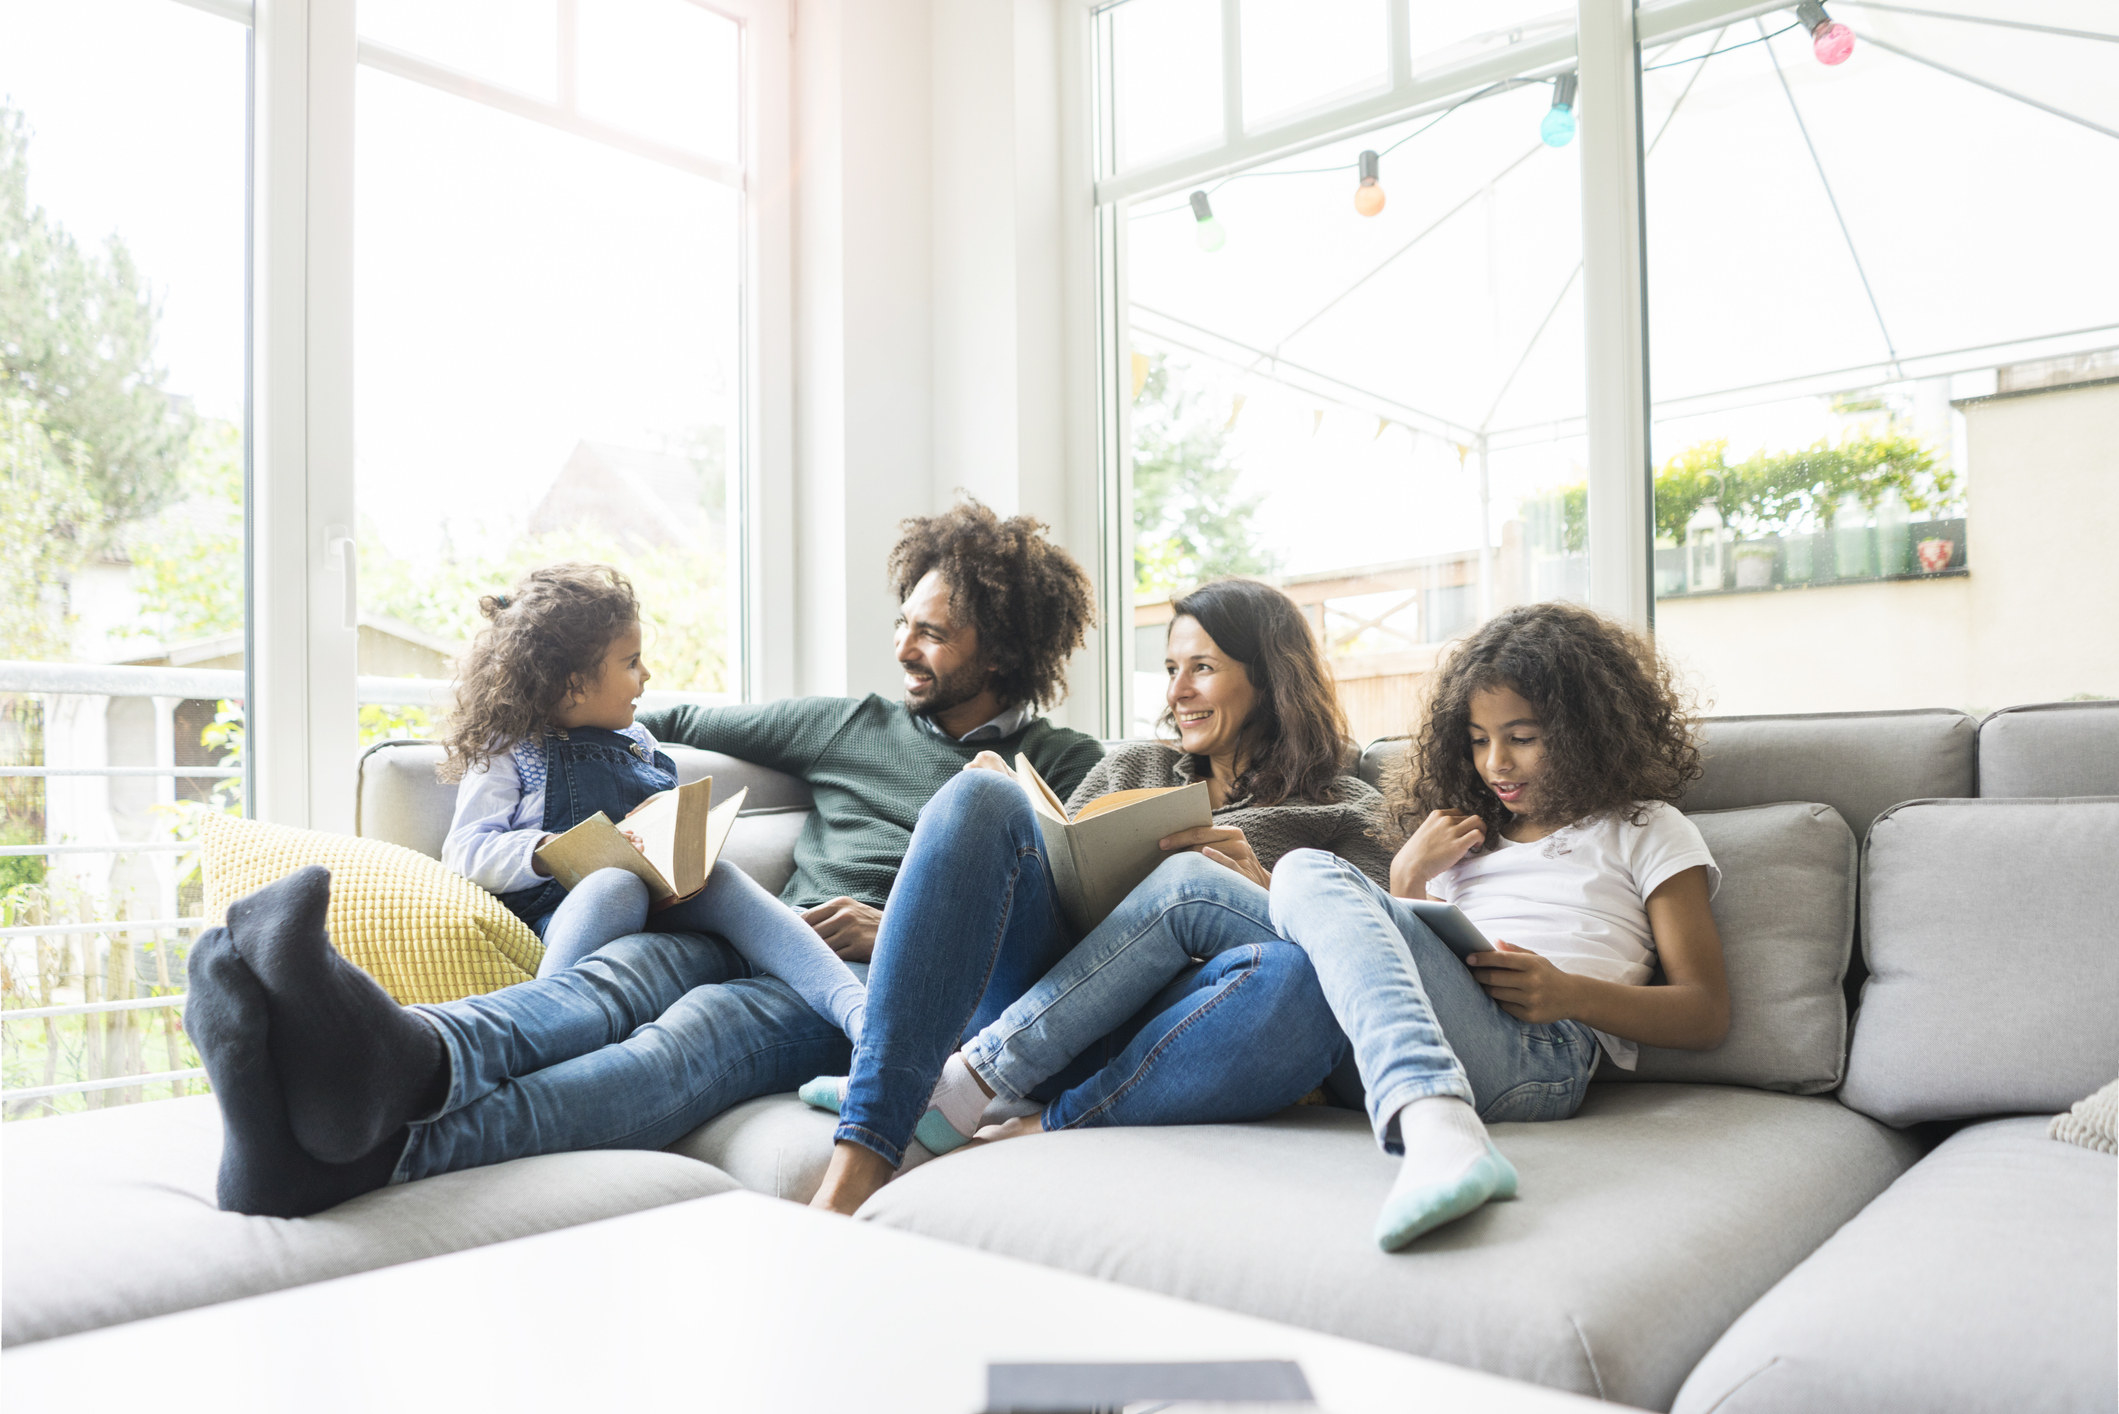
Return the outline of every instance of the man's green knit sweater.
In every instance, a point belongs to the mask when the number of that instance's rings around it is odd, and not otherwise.
[[[731,707],[683,707],[642,714],[638,720],[659,740],[727,754],[805,779],[814,791],[815,810],[795,842],[793,876],[780,895],[786,903],[805,908],[842,895],[881,908],[899,871],[920,811],[932,796],[982,750],[993,750],[1011,763],[1020,751],[1064,800],[1103,756],[1098,740],[1080,732],[1054,727],[1042,716],[1011,736],[963,744],[922,727],[903,704],[872,695],[862,699],[817,697]]]

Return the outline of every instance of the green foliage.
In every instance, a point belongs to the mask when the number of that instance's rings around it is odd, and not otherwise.
[[[1154,355],[1133,410],[1133,481],[1136,593],[1142,599],[1159,598],[1216,576],[1271,574],[1277,561],[1260,543],[1253,521],[1262,498],[1239,493],[1239,470],[1228,458],[1223,418],[1199,391],[1183,387],[1165,355]]]
[[[125,540],[142,613],[129,633],[169,644],[239,632],[243,622],[243,458],[240,426],[227,421],[202,421],[193,435],[178,475],[178,502],[126,533]]]
[[[49,429],[43,407],[22,394],[11,373],[0,368],[0,657],[45,660],[66,657],[68,628],[65,586],[80,556],[77,546],[54,528],[79,523],[95,514],[87,488],[87,453],[70,435]]]
[[[72,544],[77,560],[109,547],[121,525],[151,515],[170,499],[194,422],[193,413],[171,397],[153,353],[159,305],[123,242],[112,236],[99,253],[85,253],[69,233],[28,200],[28,129],[21,112],[0,104],[0,367],[11,395],[28,399],[51,441],[79,450],[63,459],[80,475],[80,495],[56,504],[62,515],[44,526],[49,537]]]
[[[1745,535],[1758,536],[1832,527],[1842,501],[1849,497],[1871,512],[1892,492],[1915,514],[1946,512],[1958,505],[1959,481],[1954,470],[1936,466],[1934,452],[1914,437],[1893,430],[1878,434],[1863,429],[1798,451],[1757,455],[1733,464],[1728,460],[1726,439],[1698,442],[1666,461],[1653,478],[1656,537],[1683,544],[1691,521],[1703,507],[1714,507],[1723,524]],[[1553,488],[1525,501],[1518,512],[1527,523],[1531,545],[1550,552],[1562,544],[1568,554],[1586,549],[1586,483]]]

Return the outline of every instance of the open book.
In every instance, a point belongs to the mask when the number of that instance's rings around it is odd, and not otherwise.
[[[1014,767],[1018,780],[1029,795],[1043,838],[1063,912],[1076,932],[1084,935],[1110,914],[1168,855],[1157,842],[1173,833],[1213,824],[1207,784],[1199,781],[1186,786],[1124,790],[1091,800],[1071,822],[1062,803],[1027,758],[1019,753]]]
[[[687,899],[702,890],[747,796],[746,787],[718,806],[713,806],[711,776],[647,798],[616,826],[600,811],[548,841],[533,856],[569,891],[597,869],[614,867],[635,873],[648,885],[653,908]],[[638,849],[621,831],[629,832],[641,841]]]

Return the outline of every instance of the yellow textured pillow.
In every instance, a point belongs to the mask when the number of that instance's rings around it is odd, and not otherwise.
[[[441,1002],[490,991],[533,978],[544,948],[532,930],[490,893],[431,858],[399,845],[338,834],[293,828],[218,814],[206,816],[202,828],[202,858],[207,926],[222,924],[229,903],[308,864],[323,865],[332,875],[326,924],[332,944],[348,959],[372,975],[398,1003]]]

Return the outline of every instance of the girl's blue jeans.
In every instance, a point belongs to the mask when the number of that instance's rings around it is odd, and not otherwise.
[[[1046,1127],[1219,1122],[1263,1117],[1298,1101],[1330,1073],[1346,1047],[1306,958],[1272,930],[1265,891],[1197,854],[1175,854],[1076,947],[1060,915],[1040,832],[1021,786],[996,772],[966,771],[947,784],[924,809],[881,923],[868,980],[867,1028],[856,1051],[836,1137],[866,1146],[897,1166],[949,1053],[997,1025],[1014,1036],[1017,1007],[1063,956],[1153,956],[1157,968],[1087,979],[1069,989],[1071,1029],[1040,1048],[1026,1038],[1023,1066],[987,1078],[999,1095],[1046,1099]]]
[[[1566,1119],[1579,1107],[1597,1060],[1598,1044],[1590,1028],[1572,1019],[1536,1025],[1513,1018],[1485,993],[1469,968],[1406,907],[1345,860],[1320,850],[1298,850],[1283,857],[1274,869],[1269,911],[1280,931],[1308,954],[1333,1011],[1352,1042],[1372,1126],[1386,1150],[1399,1151],[1393,1121],[1405,1103],[1436,1095],[1456,1096],[1473,1104],[1486,1122]]]

